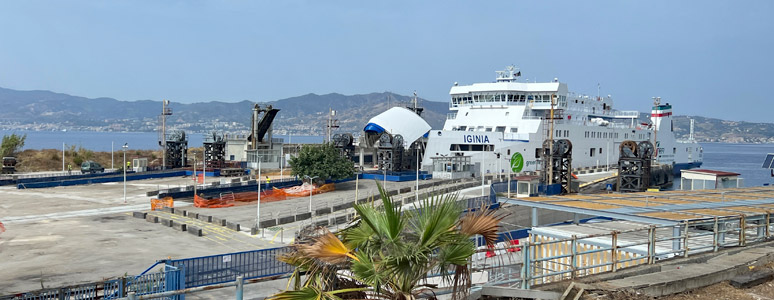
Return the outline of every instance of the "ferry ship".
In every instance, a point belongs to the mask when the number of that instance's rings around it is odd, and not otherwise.
[[[505,71],[497,71],[496,82],[452,86],[450,92],[449,114],[442,130],[429,131],[422,169],[433,169],[433,159],[452,156],[466,156],[485,173],[504,173],[510,168],[513,173],[530,172],[540,170],[536,149],[541,148],[546,139],[568,139],[572,144],[572,169],[606,168],[614,169],[618,161],[620,143],[627,140],[652,142],[656,149],[655,162],[672,165],[676,175],[682,169],[700,167],[703,159],[703,148],[693,140],[692,127],[690,138],[684,142],[676,140],[672,115],[672,105],[655,100],[649,119],[645,122],[639,121],[639,111],[621,111],[613,109],[612,96],[596,97],[569,92],[567,84],[554,79],[550,82],[520,82],[521,71],[511,65]]]

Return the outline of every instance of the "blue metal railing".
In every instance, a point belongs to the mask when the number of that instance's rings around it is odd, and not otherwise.
[[[293,272],[294,267],[285,263],[279,261],[277,257],[290,251],[290,247],[282,247],[224,254],[165,261],[168,266],[183,267],[185,270],[185,287],[195,287],[235,281],[238,276],[242,276],[246,279],[252,279],[287,274]]]
[[[145,295],[177,290],[185,288],[184,271],[181,269],[168,267],[165,271],[144,274],[136,277],[126,277],[84,284],[57,288],[47,289],[5,296],[0,296],[0,300],[82,300],[115,299],[126,297],[130,291],[138,295]],[[180,296],[174,296],[165,299],[184,299]]]

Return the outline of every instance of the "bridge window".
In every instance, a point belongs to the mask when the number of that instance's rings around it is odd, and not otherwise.
[[[512,133],[516,133],[518,132],[518,128],[516,127],[511,127],[510,132]]]
[[[498,132],[505,132],[505,126],[500,126],[496,127],[495,131]]]

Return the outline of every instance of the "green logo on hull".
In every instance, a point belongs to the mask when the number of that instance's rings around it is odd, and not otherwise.
[[[522,154],[518,152],[517,152],[512,155],[512,156],[510,160],[510,166],[513,172],[515,173],[519,173],[523,168],[524,164],[524,160]]]

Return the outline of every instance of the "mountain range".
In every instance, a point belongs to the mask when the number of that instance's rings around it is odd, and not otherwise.
[[[65,130],[88,131],[156,131],[159,123],[158,119],[162,108],[161,101],[144,100],[134,101],[121,101],[111,98],[86,98],[48,91],[22,91],[0,88],[0,130]],[[369,119],[391,107],[411,105],[411,97],[388,92],[354,95],[345,95],[334,93],[322,95],[310,94],[273,101],[258,103],[280,109],[274,124],[275,134],[310,135],[323,135],[330,110],[336,111],[334,119],[338,120],[338,132],[360,132]],[[234,134],[247,133],[254,102],[244,100],[239,102],[221,102],[217,101],[190,103],[171,102],[172,114],[167,120],[169,128],[197,132],[216,132]],[[674,128],[678,138],[688,138],[690,119],[695,119],[695,138],[701,142],[774,143],[774,124],[724,120],[699,116],[675,116]],[[424,108],[423,118],[434,128],[441,128],[449,111],[447,102],[428,101],[420,98],[417,103]],[[641,113],[641,119],[647,118],[647,113]]]

